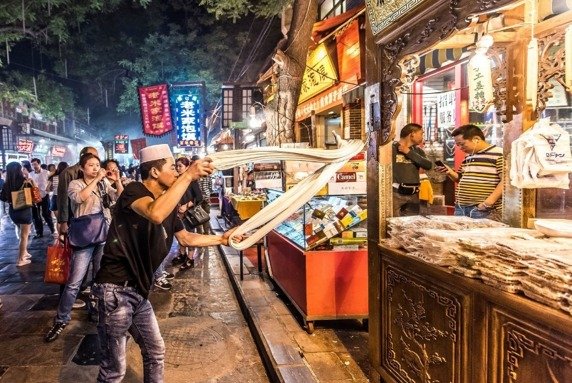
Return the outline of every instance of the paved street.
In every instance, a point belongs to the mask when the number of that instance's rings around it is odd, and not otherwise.
[[[209,253],[201,257],[194,268],[177,274],[171,292],[153,292],[151,297],[166,345],[166,382],[264,382],[269,381],[247,325],[242,315],[216,248],[211,248]],[[16,267],[18,241],[15,235],[14,226],[6,214],[0,218],[0,296],[4,305],[0,310],[0,382],[18,383],[23,382],[93,382],[97,373],[97,338],[95,324],[88,322],[86,309],[75,309],[70,323],[56,341],[48,344],[43,342],[43,336],[50,327],[57,307],[59,286],[43,284],[45,252],[51,238],[30,241],[29,251],[33,256],[31,264],[20,268]],[[142,364],[137,345],[130,341],[128,356],[128,370],[125,382],[142,382]]]

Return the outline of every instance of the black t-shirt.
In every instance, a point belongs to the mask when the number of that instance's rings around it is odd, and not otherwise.
[[[173,241],[174,233],[184,229],[182,222],[176,217],[176,209],[160,224],[154,224],[130,208],[131,204],[135,201],[146,196],[155,197],[141,182],[132,182],[127,185],[117,201],[113,218],[109,231],[100,268],[94,280],[99,283],[122,283],[127,280],[136,282],[139,293],[146,298],[152,285],[154,272],[168,254]]]

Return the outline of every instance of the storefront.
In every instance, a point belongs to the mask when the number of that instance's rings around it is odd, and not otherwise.
[[[515,288],[516,295],[493,288],[482,282],[452,274],[448,268],[431,265],[380,242],[387,234],[387,219],[391,214],[392,154],[390,142],[404,124],[415,121],[425,127],[426,151],[433,160],[439,159],[456,169],[464,157],[452,142],[451,130],[463,124],[474,123],[482,129],[487,141],[503,148],[505,160],[502,221],[513,227],[527,227],[533,217],[572,218],[572,197],[569,189],[545,188],[518,188],[511,184],[511,143],[542,117],[548,117],[570,133],[571,90],[566,75],[566,63],[572,59],[564,48],[572,42],[570,1],[449,1],[367,1],[366,106],[366,125],[369,132],[368,163],[368,232],[371,360],[376,372],[386,381],[428,382],[433,381],[468,382],[545,382],[568,381],[571,375],[572,317],[559,306],[539,303]],[[452,205],[455,185],[433,175],[435,189],[444,195],[444,202]],[[483,73],[490,73],[488,83],[481,80]]]
[[[358,7],[353,10],[315,24],[313,31],[313,39],[317,45],[310,48],[297,109],[295,133],[296,142],[308,142],[310,147],[325,148],[335,148],[334,132],[346,139],[364,139],[363,110],[364,69],[363,60],[364,32],[360,28],[365,22],[364,7]]]

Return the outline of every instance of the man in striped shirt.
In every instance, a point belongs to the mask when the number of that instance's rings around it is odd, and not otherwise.
[[[453,181],[458,182],[456,194],[455,215],[462,215],[474,218],[482,218],[499,219],[502,206],[503,179],[503,171],[504,161],[502,149],[486,142],[482,130],[474,125],[468,124],[457,128],[452,133],[456,145],[467,154],[458,172],[448,167],[436,167],[436,170],[447,174]]]

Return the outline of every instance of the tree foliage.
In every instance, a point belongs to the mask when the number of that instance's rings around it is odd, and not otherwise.
[[[200,5],[204,6],[210,13],[214,14],[217,19],[226,18],[231,19],[235,21],[240,18],[250,13],[263,17],[278,15],[286,5],[292,3],[292,0],[262,0],[258,1],[252,0],[201,0]]]

